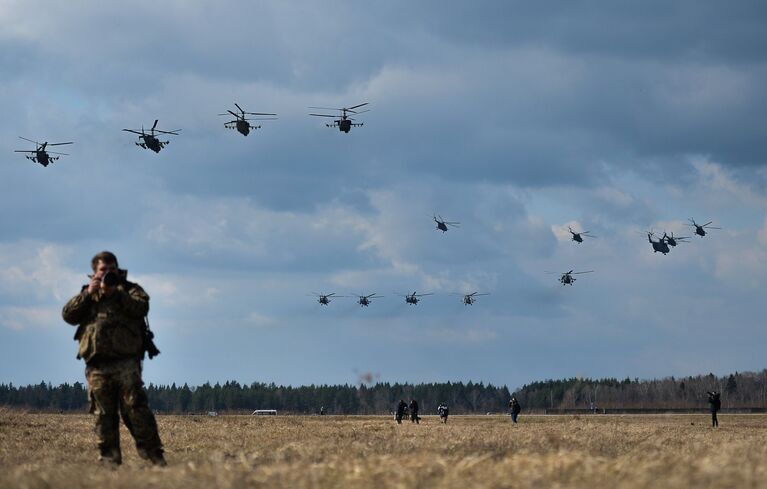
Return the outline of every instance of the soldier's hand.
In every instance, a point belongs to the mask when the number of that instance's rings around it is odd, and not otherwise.
[[[92,294],[101,289],[102,285],[102,282],[100,278],[95,275],[94,275],[91,279],[87,289],[88,294]]]

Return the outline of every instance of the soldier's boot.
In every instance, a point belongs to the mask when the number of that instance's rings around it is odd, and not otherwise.
[[[142,459],[150,461],[153,465],[161,467],[167,466],[167,463],[164,457],[163,449],[161,448],[148,449],[138,448],[137,450],[139,455]]]
[[[121,452],[119,447],[107,446],[100,446],[99,449],[100,453],[98,461],[107,466],[119,466],[122,462]]]

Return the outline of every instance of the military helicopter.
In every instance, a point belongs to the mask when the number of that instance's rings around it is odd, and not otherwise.
[[[670,248],[669,248],[668,244],[664,238],[661,238],[657,241],[653,241],[652,237],[656,235],[651,231],[647,233],[648,240],[652,245],[654,253],[660,252],[664,255],[670,252]]]
[[[248,135],[251,129],[258,129],[262,126],[254,126],[250,125],[249,121],[256,120],[274,120],[278,118],[274,117],[266,117],[269,116],[276,116],[276,114],[268,113],[260,113],[246,112],[235,102],[234,104],[241,113],[240,115],[230,110],[223,114],[217,114],[220,116],[233,115],[235,119],[224,124],[225,127],[231,129],[235,129],[244,136]],[[246,115],[259,116],[255,118],[247,118]]]
[[[369,110],[358,111],[352,110],[363,106],[368,105],[368,102],[347,108],[308,107],[313,109],[330,110],[336,110],[341,112],[340,118],[336,115],[310,113],[309,115],[313,116],[335,118],[334,122],[325,125],[330,128],[334,127],[338,127],[341,132],[349,133],[352,127],[360,127],[364,125],[364,123],[357,123],[353,122],[355,119],[348,117],[347,113],[358,114],[368,112]]]
[[[559,282],[563,285],[573,285],[576,280],[577,279],[571,275],[590,273],[594,273],[594,270],[575,272],[571,269],[569,272],[565,272],[560,275]],[[556,273],[554,272],[546,272],[549,273]]]
[[[588,233],[591,231],[585,231],[578,233],[574,232],[571,228],[572,227],[568,226],[568,230],[572,235],[572,240],[582,244],[583,240],[583,236],[592,238],[597,237]]]
[[[155,120],[149,134],[144,133],[143,125],[140,132],[136,130],[127,129],[123,129],[123,131],[130,132],[139,135],[139,139],[144,141],[142,142],[136,142],[135,144],[145,149],[150,149],[156,153],[159,153],[161,149],[163,149],[165,145],[169,144],[169,141],[161,141],[156,137],[155,133],[174,135],[178,135],[179,129],[172,131],[163,131],[155,129],[159,120]]]
[[[417,294],[415,290],[412,294],[396,294],[405,298],[406,303],[410,305],[417,305],[420,301],[420,297],[433,295],[433,293],[427,293]]]
[[[437,224],[436,228],[444,233],[444,232],[448,231],[448,226],[453,227],[460,227],[460,222],[455,222],[445,221],[441,216],[437,217],[437,214],[432,217]]]
[[[687,242],[686,240],[690,237],[675,237],[673,231],[670,236],[664,231],[664,235],[661,239],[667,243],[670,247],[676,247],[680,243]]]
[[[367,295],[363,295],[357,294],[358,298],[358,303],[362,308],[362,306],[366,307],[370,305],[370,300],[375,299],[381,298],[384,296],[377,296],[376,293],[372,293],[374,294]]]
[[[476,302],[476,297],[490,295],[489,293],[478,293],[476,290],[475,292],[468,294],[453,294],[456,295],[462,295],[462,301],[464,305],[473,305],[474,302]]]
[[[312,294],[318,298],[318,300],[319,304],[323,305],[327,305],[331,302],[331,298],[346,297],[346,296],[335,295],[337,294],[335,293],[325,294],[315,293],[317,292],[312,292]]]
[[[58,160],[61,155],[67,155],[69,154],[45,151],[47,146],[56,146],[73,144],[73,142],[55,143],[51,143],[45,142],[41,144],[35,141],[19,136],[19,138],[36,144],[36,150],[27,151],[25,150],[16,150],[13,152],[26,153],[30,153],[25,155],[26,158],[43,166],[46,167],[54,161]],[[59,155],[57,156],[49,156],[51,155]]]
[[[708,226],[714,221],[709,221],[708,223],[701,225],[697,224],[694,219],[690,218],[691,224],[686,224],[689,226],[695,227],[695,232],[698,236],[702,237],[706,236],[706,229],[721,229],[720,227],[716,227]]]

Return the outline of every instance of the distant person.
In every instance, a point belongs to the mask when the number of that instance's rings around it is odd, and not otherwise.
[[[721,408],[720,393],[715,391],[711,392],[707,392],[708,396],[708,401],[710,405],[710,409],[712,417],[712,427],[718,427],[717,413]]]
[[[322,416],[323,415],[325,415],[325,410],[324,406],[321,406],[319,414]]]
[[[412,423],[420,424],[420,417],[418,416],[419,406],[416,400],[415,399],[411,399],[411,401],[409,405],[409,410],[411,422]]]
[[[509,402],[509,406],[511,413],[512,420],[513,424],[517,424],[517,417],[521,411],[521,407],[518,401],[514,395]]]
[[[127,271],[119,268],[116,256],[106,250],[94,256],[91,263],[93,273],[88,284],[83,286],[81,291],[67,302],[62,311],[63,319],[71,325],[79,325],[74,338],[79,341],[79,357],[86,362],[85,375],[87,379],[91,413],[96,415],[95,429],[100,453],[99,461],[118,465],[122,463],[119,429],[121,416],[134,440],[140,457],[162,467],[166,464],[155,418],[148,405],[148,399],[141,376],[144,353],[149,351],[150,357],[159,353],[152,342],[145,321],[149,308],[149,296],[138,284],[127,281]]]
[[[441,421],[446,425],[447,421],[449,413],[449,409],[446,403],[441,403],[438,407],[438,413]]]
[[[401,398],[397,406],[395,415],[395,419],[398,424],[401,424],[403,418],[405,414],[405,410],[407,409],[407,404]]]

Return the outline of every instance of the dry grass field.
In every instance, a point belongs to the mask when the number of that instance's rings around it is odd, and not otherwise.
[[[424,416],[421,425],[396,425],[389,417],[266,417],[222,416],[216,417],[160,416],[158,420],[167,452],[168,468],[151,468],[139,460],[128,434],[123,430],[124,465],[116,469],[97,465],[91,418],[86,415],[40,415],[0,409],[0,488],[243,488],[248,487],[335,488],[518,488],[537,487],[600,488],[716,487],[727,488],[767,487],[767,416],[720,416],[721,428],[712,430],[707,416],[620,416],[522,417],[515,427],[506,416],[451,417],[448,425],[441,425],[436,417]]]

